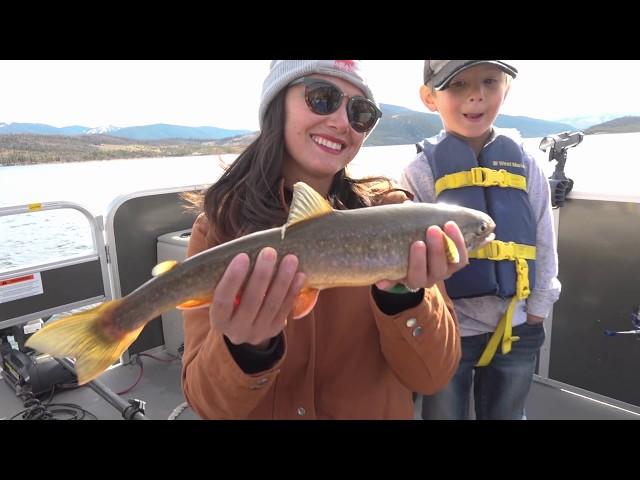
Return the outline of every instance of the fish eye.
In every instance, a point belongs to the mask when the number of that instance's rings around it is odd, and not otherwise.
[[[487,230],[488,226],[484,221],[480,226],[480,233],[484,233]]]

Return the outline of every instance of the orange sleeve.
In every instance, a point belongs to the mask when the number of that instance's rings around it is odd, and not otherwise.
[[[200,416],[207,419],[239,419],[246,418],[269,390],[278,372],[279,361],[271,370],[254,375],[245,374],[236,363],[227,347],[222,334],[213,329],[210,323],[208,308],[183,311],[184,327],[184,345],[182,379],[182,385],[185,397],[191,408]],[[209,229],[206,217],[202,213],[195,221],[187,250],[187,257],[192,256],[210,247],[207,240]]]
[[[457,319],[452,302],[446,291],[444,283],[440,281],[437,285],[425,290],[424,300],[421,304],[394,315],[389,316],[380,311],[374,299],[370,299],[380,334],[383,353],[390,366],[406,386],[413,391],[425,394],[431,394],[445,387],[457,370],[461,355],[461,347]],[[403,190],[391,190],[380,199],[382,204],[401,203],[412,198]]]
[[[424,301],[417,306],[394,315],[389,316],[380,311],[372,297],[370,301],[380,334],[382,351],[390,367],[406,386],[413,391],[425,394],[431,394],[445,387],[457,370],[461,355],[461,347],[457,321],[451,300],[445,292],[443,283],[425,290]]]

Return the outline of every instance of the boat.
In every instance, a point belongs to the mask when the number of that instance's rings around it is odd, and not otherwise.
[[[526,409],[526,419],[640,419],[640,386],[635,367],[640,361],[640,327],[630,323],[640,300],[635,281],[640,265],[637,247],[640,243],[640,194],[633,183],[639,166],[627,161],[622,167],[617,158],[594,155],[592,161],[570,163],[572,180],[563,174],[567,151],[581,142],[573,131],[546,138],[545,155],[558,162],[550,180],[556,196],[553,213],[558,240],[562,294],[545,324],[547,336],[541,352]],[[95,215],[81,204],[63,201],[0,207],[0,217],[69,209],[79,212],[85,219],[92,238],[92,251],[60,260],[17,267],[0,272],[0,285],[13,285],[0,296],[0,333],[4,355],[11,350],[12,362],[3,362],[5,382],[0,382],[0,419],[11,418],[24,409],[24,389],[17,386],[21,381],[45,394],[52,387],[43,374],[54,371],[68,383],[73,370],[72,362],[16,354],[24,347],[24,339],[48,319],[126,295],[150,278],[152,268],[162,260],[184,256],[195,213],[185,209],[181,194],[203,190],[205,184],[143,190],[121,195],[112,201],[105,216]],[[56,401],[76,403],[99,418],[120,419],[193,419],[198,418],[186,405],[180,384],[182,332],[179,312],[171,311],[149,323],[121,359],[87,388],[66,388],[56,395]],[[364,174],[365,161],[354,163],[357,171]],[[390,174],[388,164],[384,168],[370,173]],[[395,164],[395,173],[403,164]]]

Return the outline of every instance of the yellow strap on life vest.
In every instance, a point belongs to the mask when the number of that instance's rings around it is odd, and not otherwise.
[[[516,266],[516,273],[517,277],[516,288],[516,293],[515,297],[519,300],[523,300],[527,298],[531,293],[528,276],[528,265],[527,261],[523,258],[515,258]]]
[[[512,336],[512,319],[514,310],[518,300],[517,296],[514,296],[511,301],[507,310],[500,321],[481,356],[475,366],[480,367],[486,366],[489,364],[496,352],[500,339],[502,339],[502,355],[506,354],[511,351],[512,343],[520,339],[516,336]]]
[[[520,258],[531,260],[535,260],[536,256],[536,247],[534,246],[523,244],[518,244],[514,242],[506,242],[495,240],[490,242],[486,245],[478,249],[468,252],[468,257],[471,258],[495,260],[495,261],[508,260],[515,261],[515,259]]]
[[[497,170],[484,167],[475,167],[468,171],[464,171],[446,175],[438,179],[435,183],[435,192],[437,197],[443,190],[472,186],[480,186],[485,187],[496,186],[506,188],[508,187],[520,189],[526,192],[526,176],[514,174],[503,169]]]
[[[508,242],[492,241],[489,245],[468,254],[470,258],[484,258],[494,260],[510,260],[515,262],[516,274],[516,292],[509,305],[476,365],[478,367],[487,366],[495,354],[498,344],[502,338],[502,355],[511,352],[512,343],[520,339],[516,336],[512,336],[512,319],[515,307],[519,300],[524,300],[529,296],[530,290],[527,259],[536,259],[536,247]],[[492,248],[491,244],[498,244]]]

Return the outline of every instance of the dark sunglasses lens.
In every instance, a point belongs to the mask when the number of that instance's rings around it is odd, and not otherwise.
[[[312,112],[321,115],[327,115],[336,111],[341,104],[343,95],[335,86],[320,83],[318,84],[313,84],[306,87],[305,94],[306,102]]]
[[[378,119],[378,112],[375,106],[373,105],[365,99],[361,98],[352,98],[348,106],[348,116],[352,128],[361,133],[366,132],[372,129]]]

